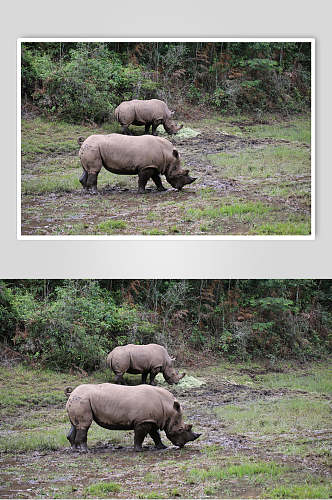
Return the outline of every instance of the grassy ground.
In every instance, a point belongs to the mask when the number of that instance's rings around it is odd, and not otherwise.
[[[200,439],[187,445],[181,450],[175,447],[163,435],[163,440],[169,447],[162,451],[155,451],[151,440],[146,439],[144,453],[133,452],[133,431],[108,431],[93,424],[88,434],[89,454],[70,453],[66,436],[70,426],[64,409],[65,403],[64,388],[82,383],[112,381],[112,376],[107,371],[95,373],[88,377],[25,367],[20,365],[0,368],[0,497],[31,498],[209,498],[332,498],[331,482],[331,373],[327,362],[307,364],[299,367],[282,362],[277,368],[260,363],[232,364],[223,362],[209,367],[186,370],[189,376],[195,376],[206,383],[192,389],[176,386],[169,387],[177,396],[183,408],[186,422],[192,423],[195,431],[203,433]],[[140,382],[138,376],[127,376],[131,384]]]
[[[211,234],[226,235],[306,235],[310,233],[311,191],[310,160],[310,117],[304,116],[282,120],[270,115],[260,124],[246,116],[218,117],[185,123],[185,132],[171,138],[180,152],[183,164],[198,181],[178,192],[164,181],[167,191],[159,194],[149,180],[147,194],[137,195],[137,176],[123,176],[112,174],[103,169],[98,177],[99,196],[83,195],[78,178],[81,173],[78,151],[77,138],[97,133],[119,132],[118,124],[109,124],[100,128],[74,125],[38,118],[22,119],[22,235],[110,235],[114,234],[173,235]],[[143,127],[133,127],[136,134],[143,133]],[[167,136],[160,126],[160,135]],[[200,134],[189,134],[193,129]]]

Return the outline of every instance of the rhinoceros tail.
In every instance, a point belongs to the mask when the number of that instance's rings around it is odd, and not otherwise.
[[[71,387],[67,387],[64,392],[64,393],[67,398],[68,399],[73,390],[73,388]]]
[[[81,136],[77,139],[77,141],[79,146],[81,146],[85,140],[85,138]]]

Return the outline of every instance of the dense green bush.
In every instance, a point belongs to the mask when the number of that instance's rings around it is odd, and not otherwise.
[[[82,44],[79,48],[71,50],[66,58],[59,61],[54,60],[49,53],[38,54],[29,49],[22,50],[22,78],[23,82],[22,91],[31,95],[34,103],[45,112],[53,114],[71,122],[90,121],[100,123],[111,119],[114,108],[123,100],[135,98],[148,98],[155,97],[157,86],[141,69],[130,64],[124,66],[117,54],[110,52],[98,45],[93,49]],[[32,81],[35,85],[32,92]]]
[[[233,360],[261,357],[273,360],[286,358],[307,359],[324,356],[332,350],[332,280],[164,280],[7,280],[0,285],[0,332],[2,340],[13,343],[16,350],[51,367],[62,368],[76,367],[91,370],[102,365],[108,352],[117,345],[156,342],[161,343],[176,350],[176,344],[190,357],[190,349],[216,353]]]
[[[14,336],[17,320],[17,312],[12,302],[12,294],[11,290],[7,288],[6,284],[2,281],[0,281],[0,340],[5,341],[9,340]]]
[[[53,294],[42,301],[36,299],[30,292],[17,290],[13,298],[13,302],[18,312],[18,324],[20,328],[21,334],[16,334],[14,341],[20,351],[34,359],[38,359],[48,366],[55,368],[63,368],[78,367],[89,371],[102,365],[108,352],[117,345],[126,343],[135,340],[135,336],[142,337],[149,341],[154,337],[154,326],[140,318],[135,308],[124,306],[120,307],[116,306],[111,296],[94,281],[67,281],[64,286],[56,288]]]
[[[302,111],[309,108],[311,91],[311,56],[309,43],[275,42],[123,42],[119,43],[83,42],[34,43],[28,42],[22,44],[22,97],[33,101],[41,111],[72,122],[89,121],[99,122],[110,120],[113,110],[121,101],[135,98],[144,99],[159,97],[181,108],[182,103],[196,103],[213,108],[221,112],[253,112],[276,111],[285,113]]]

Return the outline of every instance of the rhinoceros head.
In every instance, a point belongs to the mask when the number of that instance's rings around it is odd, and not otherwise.
[[[170,422],[169,427],[165,428],[165,430],[167,437],[175,446],[179,446],[181,449],[188,441],[193,441],[200,437],[201,434],[195,433],[192,430],[192,424],[185,424],[182,419],[182,413],[180,405],[178,401],[174,401],[174,405],[173,409],[174,411],[174,415]]]
[[[173,366],[166,366],[163,371],[163,375],[167,383],[171,385],[176,384],[187,374],[184,373],[180,375],[175,369]]]
[[[183,125],[178,125],[170,118],[166,118],[163,123],[165,131],[169,134],[172,135],[177,133],[178,131],[182,129]]]
[[[183,448],[186,443],[190,441],[193,441],[199,438],[201,434],[193,432],[191,429],[192,429],[192,425],[186,424],[185,424],[181,427],[175,431],[170,433],[166,434],[168,438],[175,446],[180,446],[178,447]]]
[[[196,180],[196,178],[193,178],[187,174],[189,174],[189,170],[183,170],[181,167],[179,154],[177,150],[173,149],[172,157],[172,161],[168,167],[165,174],[168,182],[176,189],[181,190],[185,184],[190,184]]]

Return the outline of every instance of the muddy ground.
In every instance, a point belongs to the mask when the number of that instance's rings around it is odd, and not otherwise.
[[[23,154],[22,165],[23,192],[22,199],[22,235],[102,235],[109,234],[168,235],[194,235],[306,234],[310,233],[310,215],[311,211],[310,192],[311,181],[310,164],[310,145],[302,142],[275,137],[257,137],[258,123],[251,121],[226,121],[218,119],[210,121],[189,122],[184,125],[200,132],[196,137],[183,138],[175,136],[170,138],[180,152],[183,164],[197,180],[178,193],[163,179],[163,184],[169,189],[165,192],[156,192],[154,184],[149,180],[145,196],[137,194],[137,176],[117,176],[104,171],[99,176],[99,196],[83,195],[78,179],[81,171],[75,147],[78,130],[68,131],[71,144],[67,151],[58,151],[54,144],[49,148],[54,150],[51,155],[46,150],[29,157]],[[255,154],[262,152],[253,168],[248,164],[248,157],[239,158],[239,164],[231,172],[224,164],[218,165],[220,153],[232,159],[251,152]],[[286,166],[281,158],[278,166],[278,148],[291,149],[296,156],[300,150],[303,155],[303,165],[294,169],[290,159]],[[279,120],[277,126],[286,131],[290,124]],[[275,128],[275,121],[271,120],[265,127]],[[235,205],[237,209],[233,212],[223,209]],[[91,133],[106,133],[102,130],[91,130]],[[143,132],[136,126],[135,134]],[[71,173],[72,179],[64,178]],[[217,155],[216,162],[211,155]],[[273,155],[267,159],[266,153]]]
[[[273,489],[283,485],[303,484],[328,485],[331,480],[331,451],[332,429],[323,422],[320,428],[299,432],[295,427],[282,434],[265,434],[263,426],[259,435],[252,432],[233,432],[228,421],[217,415],[215,411],[234,405],[240,413],[248,403],[282,402],[291,398],[306,398],[332,403],[332,395],[320,394],[285,387],[276,389],[266,388],[260,383],[255,384],[255,379],[268,371],[257,368],[251,370],[223,371],[205,368],[200,377],[206,382],[203,386],[190,390],[170,389],[176,393],[185,413],[186,421],[192,423],[195,431],[203,433],[201,437],[193,443],[188,444],[181,450],[175,447],[163,436],[163,440],[168,446],[167,450],[158,451],[154,450],[152,441],[146,440],[143,453],[133,452],[133,431],[119,432],[115,439],[104,438],[90,445],[89,454],[72,453],[65,444],[53,450],[32,450],[28,452],[2,453],[0,460],[1,476],[0,497],[23,498],[48,497],[52,498],[101,497],[132,498],[200,498],[204,497],[229,498],[278,498]],[[20,426],[24,419],[30,420],[40,409],[28,411],[18,407],[16,415],[4,419],[4,429],[1,434],[12,433],[13,441],[19,437],[14,424],[15,418]],[[275,477],[272,473],[237,476],[233,469],[248,464],[273,464],[281,470]],[[53,422],[48,423],[50,428],[61,422],[65,423],[64,402],[42,409],[52,415]],[[226,477],[205,479],[199,476],[200,471],[211,471],[217,467],[228,471]],[[92,484],[116,484],[108,491],[88,489]],[[285,451],[291,445],[304,447],[302,453],[293,453]],[[240,383],[233,379],[247,374],[251,382]],[[301,494],[294,494],[293,498],[302,498]],[[308,491],[305,497],[310,498]]]

